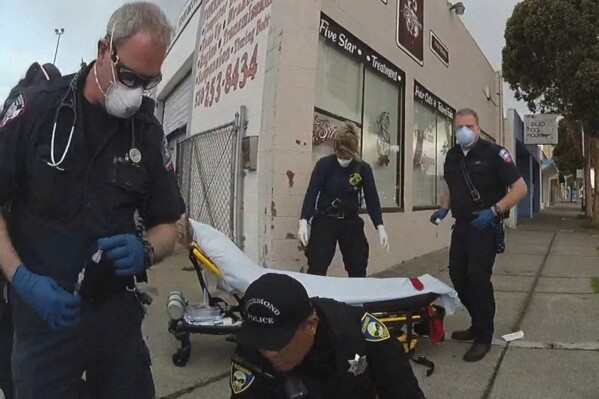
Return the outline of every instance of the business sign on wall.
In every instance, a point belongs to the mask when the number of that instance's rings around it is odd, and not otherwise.
[[[403,85],[405,80],[405,73],[385,58],[327,16],[321,13],[321,18],[319,32],[321,37],[323,37],[328,44],[334,46],[345,53],[349,56],[364,64],[366,68],[371,70],[380,76],[397,84]]]
[[[270,21],[270,11],[273,0],[213,0],[203,1],[194,68],[194,93],[193,97],[192,134],[215,127],[231,120],[242,105],[248,106],[248,115],[259,113],[261,109],[268,33]],[[259,123],[253,123],[253,127],[260,129]]]
[[[398,0],[397,4],[396,41],[397,45],[422,66],[424,62],[424,0]]]
[[[530,114],[524,116],[524,135],[523,140],[524,144],[532,144],[534,145],[539,144],[558,145],[558,115],[552,114]]]
[[[453,120],[455,116],[456,110],[443,101],[434,94],[428,90],[418,82],[414,80],[414,100],[431,109],[437,112],[448,119]]]
[[[182,11],[179,15],[174,25],[173,30],[174,34],[173,35],[174,39],[172,40],[171,47],[174,43],[192,17],[201,4],[203,0],[188,0],[185,5]]]
[[[433,53],[440,59],[445,66],[449,67],[450,58],[449,55],[449,51],[447,47],[443,43],[435,34],[431,29],[430,34],[430,48]]]

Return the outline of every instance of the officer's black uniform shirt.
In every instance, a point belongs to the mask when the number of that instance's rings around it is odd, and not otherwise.
[[[8,110],[9,106],[19,95],[24,89],[20,87],[16,87],[11,90],[8,96],[3,105],[3,107],[0,111],[0,121],[2,121],[4,117]],[[2,319],[1,315],[2,313],[2,303],[8,299],[5,295],[5,287],[8,282],[5,275],[2,273],[0,273],[0,322]],[[5,205],[0,206],[0,212],[3,218],[7,218],[9,208],[8,204],[3,204]]]
[[[370,321],[376,320],[382,331],[389,332],[384,325],[374,318],[363,321],[364,311],[360,309],[332,300],[316,298],[312,299],[319,317],[319,322],[313,346],[301,364],[292,371],[293,375],[302,380],[308,391],[308,399],[373,399],[377,393],[379,399],[424,399],[407,357],[398,341],[391,336],[374,338],[365,330]],[[283,387],[286,376],[282,373],[278,373],[258,351],[238,346],[235,353],[247,364],[238,364],[233,360],[231,370],[231,399],[273,399],[286,398]],[[350,360],[355,360],[356,356],[365,360],[366,367],[355,375],[351,370]],[[273,380],[251,370],[256,367],[276,378]]]
[[[318,213],[327,211],[334,200],[338,198],[344,202],[343,207],[347,216],[358,213],[361,206],[360,191],[363,193],[369,215],[375,226],[383,224],[380,202],[372,170],[369,164],[362,161],[353,161],[345,168],[341,167],[338,162],[335,153],[320,159],[313,170],[308,188],[302,206],[301,218],[308,220]],[[352,191],[348,191],[350,177],[357,172],[361,177],[361,190]]]
[[[8,221],[12,241],[22,261],[32,272],[53,277],[65,290],[72,291],[79,272],[95,251],[97,238],[126,233],[136,234],[134,212],[139,211],[149,229],[157,225],[176,222],[184,211],[184,206],[168,154],[164,149],[164,136],[162,128],[153,115],[153,101],[145,98],[139,111],[130,119],[115,119],[83,100],[83,87],[91,66],[79,74],[63,77],[26,90],[13,101],[0,123],[0,207],[11,200],[11,214]],[[60,166],[65,171],[49,166],[51,142],[54,120],[60,104],[69,103],[72,98],[76,100],[74,105],[77,115],[73,138],[64,161]],[[55,144],[55,162],[62,158],[74,118],[73,112],[67,107],[62,107],[57,120]],[[132,141],[142,154],[142,160],[138,165],[127,161],[126,155],[132,147]]]
[[[83,112],[84,126],[89,127],[86,131],[84,136],[87,155],[90,159],[102,145],[105,137],[115,132],[115,130],[119,128],[119,119],[106,113],[100,104],[92,104],[84,97],[82,97],[82,108]]]
[[[448,151],[444,166],[444,177],[449,189],[450,195],[451,211],[454,218],[470,220],[474,218],[473,212],[492,207],[505,196],[507,188],[519,180],[521,176],[510,154],[505,148],[480,138],[465,156],[460,146],[456,145]],[[466,166],[474,187],[479,191],[482,201],[482,208],[474,202],[462,171],[461,162],[464,158]]]

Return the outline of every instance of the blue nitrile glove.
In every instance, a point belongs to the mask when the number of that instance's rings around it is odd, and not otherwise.
[[[483,230],[485,228],[491,226],[495,222],[497,217],[494,212],[490,209],[485,209],[479,213],[476,219],[471,222],[473,226],[479,230]]]
[[[75,326],[80,321],[81,297],[68,293],[59,286],[52,278],[35,274],[29,271],[24,265],[20,265],[17,269],[12,280],[12,284],[16,291],[23,300],[37,312],[50,327],[56,330],[67,330]]]
[[[446,217],[449,211],[447,208],[440,208],[431,215],[430,220],[431,223],[436,225]]]
[[[136,235],[130,234],[120,234],[105,238],[98,239],[98,249],[103,251],[107,258],[113,262],[116,276],[133,276],[146,270],[145,250],[143,243]]]

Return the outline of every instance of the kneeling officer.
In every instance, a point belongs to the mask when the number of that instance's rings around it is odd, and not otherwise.
[[[238,336],[238,346],[232,360],[230,384],[233,398],[249,398],[272,399],[283,398],[362,399],[375,398],[378,393],[378,399],[425,399],[408,359],[398,341],[392,337],[384,324],[362,309],[328,299],[310,298],[301,283],[287,275],[270,273],[261,277],[250,285],[246,291],[243,304],[245,315],[242,330]]]

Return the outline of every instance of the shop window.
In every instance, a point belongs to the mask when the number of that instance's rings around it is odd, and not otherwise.
[[[337,118],[349,120],[355,123],[359,123],[361,119],[362,105],[363,77],[363,67],[361,63],[348,57],[343,53],[335,48],[324,43],[324,38],[319,40],[318,68],[316,92],[316,107],[325,110],[333,115]]]
[[[361,158],[372,166],[382,208],[396,208],[402,205],[401,181],[400,176],[401,154],[400,150],[401,118],[403,87],[366,67],[365,63],[350,57],[344,52],[329,44],[321,37],[319,41],[316,98],[313,135],[313,162],[333,152],[332,142],[337,129],[347,121],[353,122],[358,128],[361,138]]]
[[[396,207],[400,205],[401,189],[399,178],[400,153],[398,144],[399,130],[400,91],[398,87],[366,69],[364,83],[364,102],[362,138],[362,158],[371,165],[377,186],[382,207]]]
[[[444,161],[448,151],[454,143],[453,134],[453,119],[456,111],[439,99],[415,81],[413,160],[413,207],[418,208],[427,208],[439,206],[441,202],[444,184],[443,173]]]
[[[436,200],[435,204],[440,206],[442,198],[445,181],[444,180],[444,164],[447,153],[454,144],[453,122],[453,118],[450,119],[437,113],[437,121],[436,160],[437,167],[436,184]]]

